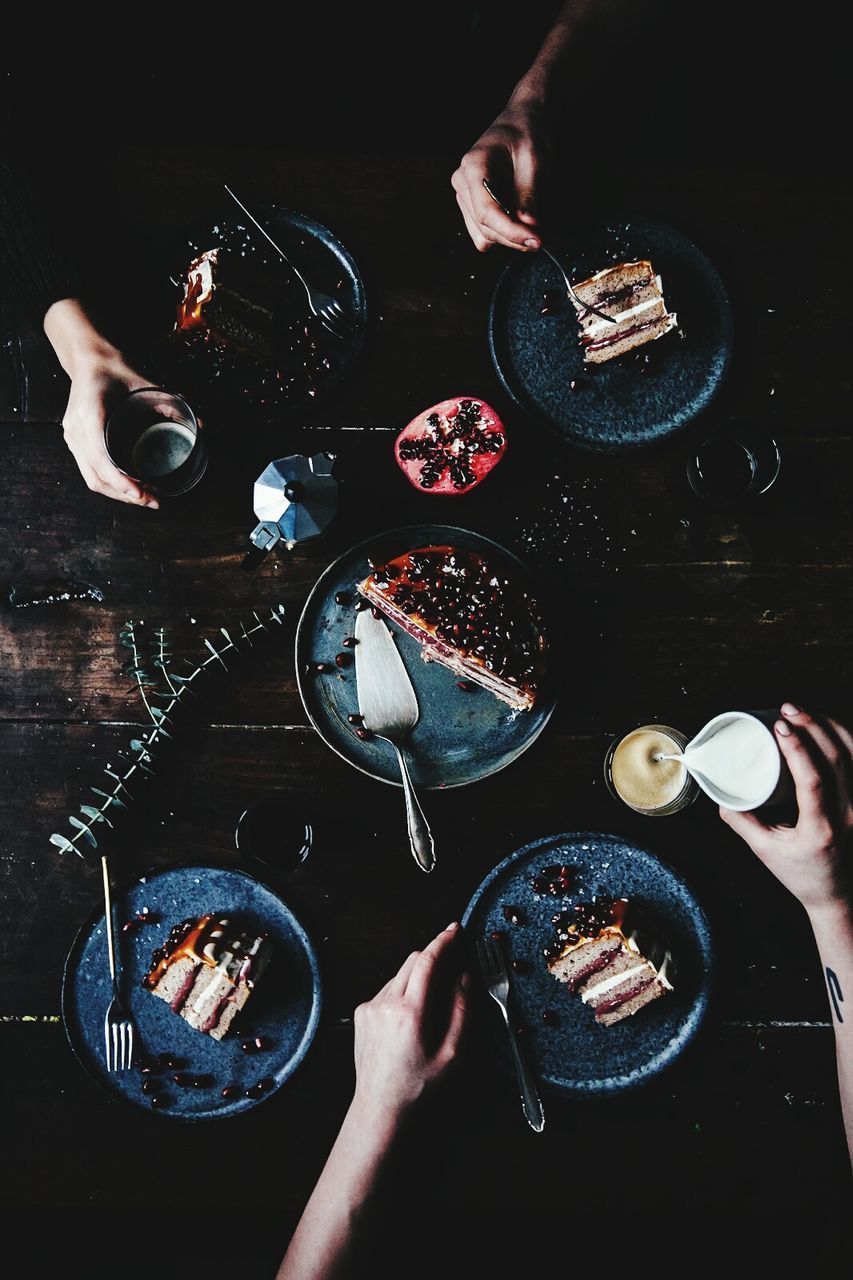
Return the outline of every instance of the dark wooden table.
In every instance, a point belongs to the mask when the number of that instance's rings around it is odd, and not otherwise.
[[[634,205],[691,233],[723,272],[734,304],[738,348],[730,380],[703,425],[733,422],[771,430],[784,450],[780,481],[755,507],[719,518],[696,503],[684,478],[689,435],[653,451],[607,458],[556,447],[509,406],[488,359],[485,318],[501,255],[477,256],[463,234],[448,184],[450,157],[160,151],[128,154],[123,173],[142,220],[156,233],[217,205],[223,177],[254,199],[278,199],[333,226],[363,266],[377,324],[360,375],[332,402],[267,431],[218,433],[208,478],[194,493],[152,515],[88,494],[60,437],[64,380],[53,372],[32,390],[28,423],[8,404],[0,434],[2,584],[80,577],[103,588],[105,600],[15,611],[0,604],[0,776],[2,783],[0,1058],[7,1206],[43,1210],[112,1210],[131,1225],[179,1169],[181,1209],[189,1221],[228,1212],[241,1179],[259,1212],[260,1235],[239,1223],[235,1256],[256,1257],[259,1275],[282,1248],[324,1161],[352,1089],[352,1014],[411,950],[459,915],[484,873],[521,843],[553,831],[614,830],[652,848],[690,880],[712,920],[720,964],[713,1011],[703,1036],[676,1067],[634,1095],[582,1105],[551,1098],[543,1136],[526,1130],[514,1085],[476,1044],[463,1068],[423,1112],[397,1162],[382,1238],[403,1269],[373,1253],[373,1274],[418,1274],[467,1240],[495,1275],[519,1242],[532,1265],[572,1254],[590,1198],[671,1222],[701,1212],[709,1223],[810,1225],[816,1258],[839,1244],[849,1185],[824,984],[804,915],[702,798],[682,815],[650,823],[613,801],[602,782],[602,758],[613,735],[652,719],[690,731],[730,706],[773,707],[786,697],[850,716],[853,565],[848,348],[842,334],[849,290],[834,250],[849,222],[850,198],[831,174],[805,190],[791,175],[675,169],[632,178]],[[273,790],[317,814],[316,849],[282,889],[318,946],[328,995],[319,1034],[302,1068],[274,1099],[238,1120],[186,1129],[129,1109],[105,1096],[74,1061],[58,1017],[63,962],[76,930],[100,898],[99,868],[60,854],[48,842],[140,720],[140,706],[119,674],[118,629],[129,616],[172,628],[178,651],[191,655],[224,624],[281,600],[287,609],[287,630],[202,706],[114,855],[116,877],[192,859],[235,865],[233,822],[248,800]],[[574,516],[561,524],[559,561],[538,536],[525,550],[560,591],[566,690],[547,731],[508,771],[469,788],[425,797],[441,861],[430,879],[417,872],[407,851],[399,800],[331,754],[307,722],[295,684],[292,633],[310,585],[338,551],[379,528],[423,519],[458,520],[525,551],[524,534],[556,475],[568,487]],[[484,396],[506,414],[514,450],[481,491],[454,501],[415,495],[392,465],[392,433],[422,407],[454,392]],[[269,557],[253,576],[239,570],[252,520],[250,483],[270,456],[323,447],[340,454],[342,511],[324,540]],[[81,1253],[90,1218],[76,1213],[68,1238]]]

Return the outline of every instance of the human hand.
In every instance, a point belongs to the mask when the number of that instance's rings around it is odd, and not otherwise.
[[[483,253],[497,243],[526,253],[538,249],[541,243],[537,230],[537,197],[539,192],[542,163],[547,156],[547,142],[542,124],[541,107],[537,102],[512,101],[463,157],[451,180],[468,231],[477,249]],[[506,196],[508,205],[516,214],[515,218],[507,216],[489,195],[482,183],[485,178],[498,192]]]
[[[156,496],[137,480],[125,475],[111,460],[104,444],[104,426],[112,405],[130,391],[149,385],[150,381],[129,366],[117,350],[95,352],[76,363],[68,402],[62,422],[65,440],[89,489],[116,500],[156,509],[160,506]]]
[[[64,437],[90,490],[120,501],[158,509],[157,497],[138,481],[125,475],[110,461],[104,442],[104,427],[109,412],[115,402],[131,391],[149,384],[149,380],[128,364],[120,351],[103,336],[80,301],[74,298],[64,298],[51,305],[44,318],[45,332],[71,382],[71,389],[63,420]]]
[[[411,952],[396,975],[369,1001],[358,1006],[354,1015],[356,1077],[355,1102],[371,1114],[399,1118],[456,1059],[468,1012],[467,976],[449,972],[452,950],[459,937],[459,925],[454,923],[441,933],[421,952]]]
[[[796,826],[766,825],[753,813],[719,809],[722,819],[743,838],[774,875],[800,901],[810,915],[850,901],[849,881],[853,840],[853,733],[833,719],[813,716],[786,702],[782,707],[782,717],[774,726],[777,742],[795,783],[798,814]]]

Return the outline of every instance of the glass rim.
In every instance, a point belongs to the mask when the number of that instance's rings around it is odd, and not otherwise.
[[[658,723],[647,723],[634,726],[612,740],[605,754],[603,770],[606,786],[612,797],[639,815],[652,817],[667,816],[685,809],[698,797],[701,789],[688,770],[684,768],[685,776],[684,784],[677,794],[663,805],[653,808],[644,808],[633,805],[620,794],[613,783],[611,765],[616,748],[633,733],[644,729],[661,731],[671,738],[683,750],[690,740],[684,733],[670,726]]]

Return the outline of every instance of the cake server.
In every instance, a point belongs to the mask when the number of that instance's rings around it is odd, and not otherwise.
[[[414,689],[392,636],[382,619],[374,617],[371,609],[364,609],[356,615],[355,636],[357,643],[354,651],[359,709],[367,731],[388,741],[394,749],[398,760],[404,792],[409,839],[412,853],[421,869],[427,873],[435,866],[434,842],[428,825],[415,793],[401,745],[419,719],[419,709]]]
[[[589,304],[585,304],[576,294],[566,271],[558,257],[543,241],[541,236],[537,231],[540,241],[540,249],[557,267],[563,277],[568,295],[578,311],[589,312],[613,324],[617,323],[616,319],[598,310]],[[503,212],[514,221],[516,220],[508,206],[497,195],[487,179],[483,179],[483,185],[488,194]]]

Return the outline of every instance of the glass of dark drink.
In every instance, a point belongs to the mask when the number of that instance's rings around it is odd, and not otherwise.
[[[687,476],[692,489],[704,501],[715,506],[729,506],[751,499],[767,492],[777,478],[781,467],[781,454],[778,444],[770,435],[759,432],[728,430],[711,435],[701,441],[689,455],[687,463]]]
[[[192,409],[178,394],[161,387],[141,387],[127,394],[110,413],[105,426],[105,445],[110,458],[120,470],[165,496],[175,496],[187,492],[202,478],[208,462],[203,433]]]
[[[235,843],[244,860],[270,873],[280,874],[295,871],[307,858],[313,844],[313,830],[311,822],[304,812],[297,810],[290,799],[272,796],[259,799],[251,804],[241,813],[235,828]]]

